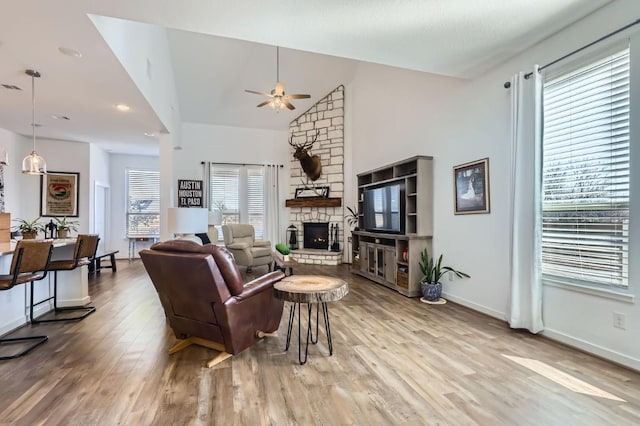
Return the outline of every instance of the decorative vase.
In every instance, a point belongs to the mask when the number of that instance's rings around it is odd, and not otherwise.
[[[438,301],[441,297],[442,288],[442,284],[438,282],[434,284],[422,282],[421,284],[421,288],[424,299],[428,301],[434,302]]]
[[[65,229],[59,229],[57,232],[57,238],[62,239],[64,239],[68,237],[68,233],[69,231]]]
[[[36,232],[22,232],[22,235],[23,239],[35,239],[37,234]]]

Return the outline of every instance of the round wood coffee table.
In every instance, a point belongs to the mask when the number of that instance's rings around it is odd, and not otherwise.
[[[347,282],[333,277],[312,275],[298,275],[296,276],[289,276],[274,285],[274,294],[276,298],[286,301],[291,302],[285,351],[289,349],[294,318],[296,309],[298,310],[298,359],[301,365],[306,363],[307,359],[309,342],[316,344],[318,340],[320,305],[322,309],[330,357],[333,351],[327,302],[341,300],[349,291]],[[306,342],[304,358],[302,358],[301,347],[301,303],[307,303],[308,316]],[[316,304],[316,323],[315,338],[312,327],[312,312],[313,304]]]

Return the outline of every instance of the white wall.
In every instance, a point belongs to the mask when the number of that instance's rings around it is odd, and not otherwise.
[[[126,200],[126,169],[130,168],[142,170],[159,170],[159,157],[133,155],[115,154],[110,154],[109,168],[110,182],[110,208],[111,212],[110,231],[108,246],[113,250],[120,250],[116,257],[120,259],[128,258],[128,240],[126,237],[126,213],[127,209]],[[150,246],[150,243],[137,243],[134,255],[138,257],[137,252],[143,248]]]
[[[182,150],[173,150],[171,171],[173,178],[172,186],[175,194],[178,179],[203,179],[203,167],[202,162],[270,164],[283,164],[281,171],[283,177],[280,192],[281,205],[283,206],[288,190],[286,179],[289,175],[289,157],[288,130],[278,131],[271,130],[208,125],[191,123],[183,123],[182,130]],[[288,225],[288,210],[281,217],[281,234],[284,241],[285,230]],[[177,201],[174,196],[171,205],[176,205]]]
[[[94,232],[95,206],[95,190],[96,184],[106,187],[110,187],[110,159],[109,154],[99,147],[99,146],[91,144],[90,146],[90,204],[89,208],[90,216],[89,224],[90,226],[90,232]],[[107,229],[109,228],[110,217],[106,217]],[[103,241],[104,247],[109,247],[108,241]],[[102,234],[100,238],[106,240],[108,236]]]
[[[175,181],[173,185],[177,186],[177,179],[202,179],[202,161],[240,163],[251,163],[264,164],[269,163],[286,164],[289,160],[289,153],[288,134],[286,128],[281,131],[188,123],[183,123],[182,130],[182,150],[173,151]]]
[[[172,147],[181,146],[181,118],[168,39],[165,28],[149,24],[96,15],[91,15],[90,18],[132,79],[164,125],[168,132],[160,131],[158,136],[162,163],[160,203],[161,212],[172,206],[172,175],[170,171],[172,162]],[[161,237],[166,238],[168,234],[165,228],[165,221],[161,218]]]
[[[640,14],[640,2],[624,1],[615,2],[478,79],[473,81],[461,94],[450,120],[444,122],[442,142],[451,148],[439,155],[436,170],[437,176],[449,176],[452,165],[484,157],[490,157],[492,214],[480,216],[452,216],[453,194],[449,185],[436,185],[436,199],[442,200],[443,208],[438,208],[436,214],[436,249],[447,254],[449,260],[456,266],[472,275],[472,280],[460,280],[445,287],[449,297],[503,318],[508,311],[510,293],[507,273],[509,254],[507,201],[510,92],[502,88],[502,83],[519,70],[532,70],[535,64],[545,64],[630,22],[631,18]],[[635,304],[553,287],[545,287],[543,294],[543,319],[545,323],[545,335],[582,348],[640,370],[640,308]],[[640,249],[640,239],[634,238],[631,243],[630,291],[640,297],[638,269],[633,261]],[[613,311],[626,314],[627,330],[620,330],[613,327]],[[634,115],[638,117],[640,96],[635,95]],[[633,133],[632,140],[638,137]]]
[[[24,156],[23,154],[25,147],[30,146],[31,140],[4,129],[0,128],[0,144],[6,148],[9,158],[9,165],[4,167],[5,201],[5,211],[11,213],[12,220],[22,216],[20,199],[22,198],[22,193],[18,185],[18,179],[22,178],[21,166]]]
[[[510,92],[502,86],[517,71],[533,69],[534,64],[545,64],[630,22],[634,16],[640,15],[640,2],[622,0],[613,3],[508,62],[472,81],[459,81],[405,71],[383,69],[369,64],[362,64],[353,85],[353,161],[355,173],[417,154],[434,155],[434,252],[444,254],[445,263],[470,274],[472,278],[444,283],[447,298],[505,320],[509,307],[509,215],[507,209],[509,133],[510,121]],[[551,287],[544,287],[544,334],[640,370],[640,309],[637,304]],[[452,166],[485,157],[490,158],[491,213],[484,215],[453,215]],[[640,249],[639,229],[632,229],[630,287],[637,300],[640,295],[638,266],[633,261]],[[625,313],[627,330],[613,329],[612,312]],[[632,130],[632,141],[639,130],[637,124]],[[634,87],[635,99],[640,100],[638,89]],[[637,119],[639,108],[634,108],[633,113]],[[638,53],[634,63],[640,63]]]
[[[32,151],[31,139],[0,129],[0,143],[8,149],[10,165],[5,167],[5,199],[6,211],[11,213],[12,219],[20,218],[29,219],[37,218],[40,213],[40,177],[21,174],[22,159]],[[89,232],[89,212],[90,200],[89,145],[85,143],[58,141],[37,138],[37,153],[45,158],[49,171],[72,172],[80,172],[79,191],[80,201],[78,210],[80,216],[74,219],[79,221],[79,232]],[[10,290],[0,292],[0,335],[25,323],[25,303],[27,292],[27,286],[18,286]],[[10,264],[11,256],[0,256],[0,273],[8,273]],[[36,299],[47,296],[47,288],[41,284],[38,288]],[[43,218],[43,223],[51,218]]]
[[[92,202],[90,198],[90,145],[86,143],[43,139],[37,139],[36,151],[46,160],[48,172],[80,172],[79,187],[79,194],[78,217],[73,219],[79,222],[78,231],[82,233],[89,233],[89,224],[90,218],[89,207]],[[20,190],[20,205],[21,217],[25,219],[32,219],[40,216],[40,176],[25,175],[20,173],[22,158],[30,153],[32,148],[29,144],[25,144],[21,149],[20,159],[15,166],[18,173],[17,186]],[[43,222],[48,222],[50,218],[43,218]]]

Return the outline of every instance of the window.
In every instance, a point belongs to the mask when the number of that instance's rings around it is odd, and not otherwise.
[[[229,166],[212,164],[210,178],[211,211],[216,218],[215,222],[220,224],[241,223],[247,223],[253,225],[256,233],[256,239],[264,239],[264,169],[259,166],[254,167],[248,166]]]
[[[160,214],[160,176],[158,171],[138,170],[128,169],[126,172],[127,192],[127,219],[126,223],[128,236],[136,236],[159,235]]]
[[[543,107],[544,115],[542,187],[542,270],[545,278],[560,282],[623,288],[628,287],[629,203],[629,81],[630,67],[629,48],[545,83]]]

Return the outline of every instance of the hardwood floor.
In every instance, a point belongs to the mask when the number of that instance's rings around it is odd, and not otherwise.
[[[277,337],[269,338],[209,370],[204,365],[216,352],[195,345],[170,356],[166,352],[176,341],[166,324],[161,305],[140,261],[119,261],[117,273],[105,272],[90,280],[90,292],[98,311],[81,322],[38,325],[21,330],[20,334],[48,334],[49,341],[21,359],[0,362],[0,423],[26,425],[147,425],[232,425],[314,425],[389,425],[393,424],[486,425],[628,425],[640,423],[640,374],[528,333],[512,331],[504,323],[452,303],[438,306],[427,306],[347,272],[347,267],[299,267],[295,273],[319,273],[341,277],[350,282],[350,292],[342,301],[329,304],[335,355],[329,357],[326,339],[322,331],[317,345],[310,347],[307,365],[297,364],[297,334],[288,353],[284,351],[288,313],[287,304]],[[602,391],[606,397],[589,394]]]

